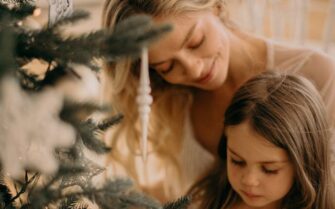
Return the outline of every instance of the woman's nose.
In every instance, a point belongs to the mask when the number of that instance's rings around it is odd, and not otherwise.
[[[202,58],[196,56],[188,55],[189,56],[184,56],[183,59],[182,64],[184,69],[183,74],[193,80],[195,80],[201,77],[204,66],[203,59],[200,59]]]
[[[241,182],[246,186],[252,187],[254,186],[258,186],[260,181],[259,180],[259,176],[258,172],[254,169],[246,169],[243,174],[242,177]]]

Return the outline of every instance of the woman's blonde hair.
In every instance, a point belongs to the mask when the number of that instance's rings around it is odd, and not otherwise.
[[[289,209],[335,209],[334,194],[334,184],[331,171],[330,158],[330,138],[331,134],[329,122],[327,118],[325,107],[319,94],[313,84],[303,77],[294,75],[287,75],[271,72],[266,72],[255,77],[245,83],[236,93],[230,105],[225,113],[224,126],[225,128],[243,123],[247,121],[254,130],[273,144],[285,150],[294,166],[295,170],[295,182],[290,191],[284,198],[282,204],[282,208]],[[226,158],[226,152],[227,138],[223,136],[218,150],[221,160],[213,173],[200,182],[193,188],[192,192],[196,194],[202,194],[202,209],[217,209],[228,208],[240,198],[230,185],[227,177]]]
[[[162,168],[167,169],[173,173],[174,185],[164,185],[166,195],[174,198],[181,193],[170,188],[178,187],[182,188],[183,181],[181,175],[177,157],[172,153],[178,153],[178,149],[181,149],[185,117],[189,110],[190,105],[192,101],[191,91],[189,88],[175,85],[170,85],[158,76],[154,70],[150,70],[150,78],[152,85],[152,94],[154,98],[151,111],[148,138],[156,155],[162,160]],[[129,153],[138,153],[139,125],[137,107],[135,101],[138,85],[138,70],[139,62],[130,58],[125,58],[114,62],[106,63],[102,74],[103,94],[104,102],[110,103],[117,112],[121,112],[125,116],[123,122],[112,129],[113,133],[110,140],[113,148],[112,158],[127,166],[127,171],[134,179],[138,178],[136,172],[134,159],[121,153],[125,148],[129,149]],[[103,18],[103,27],[113,30],[116,24],[129,17],[138,14],[145,14],[155,17],[208,9],[212,8],[216,6],[221,8],[223,18],[224,16],[224,0],[107,0],[104,5]],[[126,145],[122,148],[118,148],[119,140],[126,140]],[[125,141],[121,142],[125,145]],[[172,182],[165,182],[168,184]]]

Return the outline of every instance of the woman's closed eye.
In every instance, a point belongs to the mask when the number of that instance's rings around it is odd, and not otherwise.
[[[160,73],[164,75],[165,75],[172,71],[174,66],[174,61],[171,62],[166,64],[165,63],[161,65],[160,66],[155,68]],[[202,38],[194,44],[192,44],[188,47],[191,49],[196,49],[200,47],[204,42],[205,40],[205,36],[202,36]]]
[[[174,66],[174,62],[171,62],[169,66],[165,69],[161,70],[160,72],[165,75],[172,71],[172,70]]]
[[[151,66],[152,68],[156,70],[160,73],[164,75],[165,75],[172,71],[172,70],[174,66],[174,62],[171,62],[167,63],[161,64],[157,66]]]
[[[200,39],[200,40],[195,41],[195,42],[190,44],[189,48],[192,49],[197,49],[198,48],[203,44],[205,40],[205,36],[203,35]]]

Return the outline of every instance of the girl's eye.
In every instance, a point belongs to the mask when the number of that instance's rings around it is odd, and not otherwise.
[[[196,49],[200,47],[204,42],[205,40],[205,36],[201,36],[203,37],[200,39],[201,40],[195,43],[190,45],[189,48],[192,49]]]
[[[235,165],[242,166],[246,165],[245,164],[245,162],[243,161],[236,160],[231,158],[231,163]]]
[[[278,174],[278,171],[280,170],[272,169],[267,169],[266,167],[262,167],[263,172],[267,174]]]

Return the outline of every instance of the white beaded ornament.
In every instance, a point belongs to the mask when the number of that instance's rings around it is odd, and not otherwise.
[[[141,153],[143,161],[145,162],[147,158],[147,140],[148,130],[149,116],[151,108],[150,106],[153,100],[151,95],[150,94],[151,90],[150,85],[149,75],[148,58],[148,50],[147,48],[143,48],[141,56],[141,64],[140,81],[138,89],[138,95],[136,99],[137,104],[138,104],[139,115],[141,124]]]

